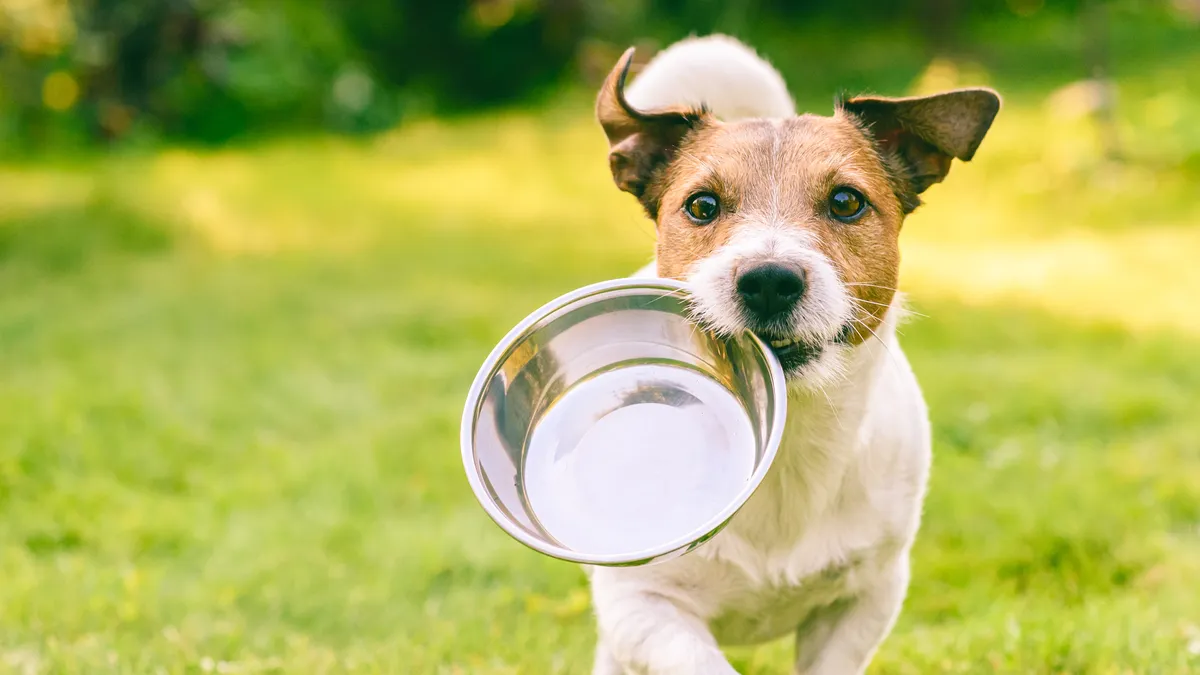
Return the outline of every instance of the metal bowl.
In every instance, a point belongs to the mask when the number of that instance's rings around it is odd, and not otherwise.
[[[727,340],[703,331],[687,319],[687,287],[679,282],[656,279],[626,279],[599,283],[569,293],[539,309],[514,328],[490,354],[471,386],[461,428],[462,458],[472,490],[490,517],[515,539],[548,556],[579,563],[614,566],[645,564],[670,559],[694,549],[719,531],[761,483],[776,454],[786,413],[786,388],[783,371],[773,353],[752,332]]]

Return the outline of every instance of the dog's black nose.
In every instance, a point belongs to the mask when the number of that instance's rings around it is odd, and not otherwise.
[[[737,290],[745,306],[759,320],[770,320],[790,312],[805,292],[806,284],[804,271],[775,264],[764,264],[745,271],[737,279]]]

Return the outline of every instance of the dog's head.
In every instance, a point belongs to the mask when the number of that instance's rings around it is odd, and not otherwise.
[[[694,286],[693,311],[700,322],[721,333],[752,330],[771,344],[793,382],[817,384],[837,370],[847,350],[869,338],[893,303],[899,266],[898,237],[904,217],[919,205],[921,192],[946,177],[953,159],[970,160],[999,110],[999,97],[989,89],[966,89],[920,98],[852,98],[839,102],[832,117],[807,114],[785,119],[754,119],[722,122],[703,109],[635,110],[625,99],[624,86],[634,51],[630,49],[609,76],[598,97],[597,115],[610,143],[609,163],[617,186],[637,197],[658,227],[657,260],[659,275],[688,281]]]

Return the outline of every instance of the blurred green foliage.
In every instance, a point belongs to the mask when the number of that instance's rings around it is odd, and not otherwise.
[[[759,39],[770,32],[785,42],[802,24],[827,23],[834,38],[891,32],[910,37],[923,53],[971,48],[963,37],[965,25],[998,16],[1027,17],[1050,12],[1072,18],[1087,10],[1086,0],[982,0],[861,0],[847,5],[804,0],[438,0],[0,0],[0,149],[11,152],[118,139],[125,143],[165,139],[213,143],[242,137],[316,128],[353,132],[383,129],[407,117],[522,101],[568,79],[597,79],[619,48],[643,38],[663,42],[695,32],[723,31]],[[1170,0],[1136,2],[1140,8],[1166,6]]]
[[[476,2],[457,0],[442,2],[217,0],[5,0],[0,3],[0,140],[7,146],[120,138],[159,137],[215,142],[252,132],[277,131],[318,126],[351,131],[376,129],[393,123],[410,107],[475,105],[510,100],[557,78],[570,63],[583,35],[582,4],[571,0]]]

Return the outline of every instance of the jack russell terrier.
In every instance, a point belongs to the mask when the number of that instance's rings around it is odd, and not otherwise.
[[[662,51],[626,89],[633,50],[626,51],[599,92],[596,113],[610,145],[609,162],[616,185],[638,199],[657,226],[656,261],[637,274],[686,280],[693,288],[692,309],[696,322],[720,334],[751,330],[771,345],[789,378],[788,419],[776,461],[756,493],[713,540],[685,557],[646,567],[588,569],[599,634],[594,675],[735,675],[718,645],[755,643],[795,634],[796,674],[851,675],[862,672],[898,617],[909,583],[909,553],[918,529],[931,457],[928,415],[919,386],[895,336],[895,326],[903,312],[897,286],[900,227],[925,190],[945,177],[954,159],[971,160],[1001,106],[995,91],[966,89],[913,98],[858,97],[839,100],[831,117],[797,113],[781,76],[751,49],[729,37],[688,38]]]

